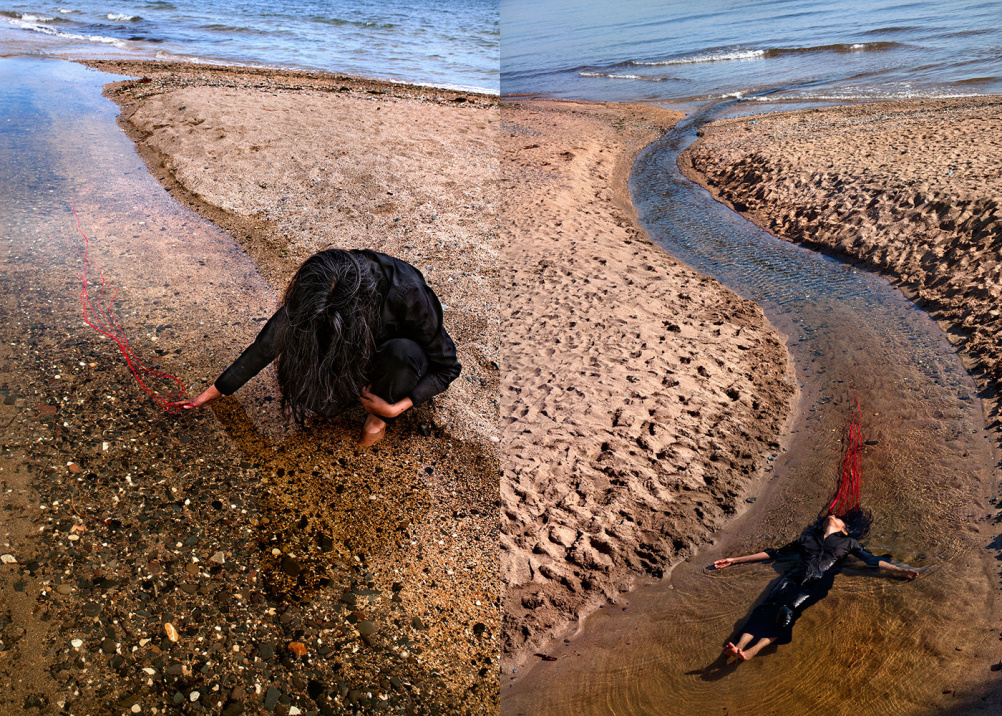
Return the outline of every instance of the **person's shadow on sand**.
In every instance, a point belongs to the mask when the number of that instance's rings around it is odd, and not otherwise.
[[[409,526],[427,512],[432,501],[412,459],[384,446],[376,450],[360,449],[355,443],[357,424],[337,419],[314,421],[274,446],[264,437],[236,399],[224,398],[213,403],[211,408],[236,446],[257,469],[261,477],[256,532],[263,576],[272,598],[303,603],[332,582],[333,570],[339,564],[349,567],[365,563],[366,557],[386,551],[403,538]]]

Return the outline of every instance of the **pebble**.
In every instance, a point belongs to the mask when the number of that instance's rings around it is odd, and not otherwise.
[[[114,654],[117,649],[117,644],[113,639],[109,638],[105,638],[102,642],[101,647],[102,652],[106,654]]]
[[[17,559],[11,554],[2,554],[0,557],[0,561],[4,564],[17,564]]]
[[[164,629],[166,634],[168,638],[171,642],[178,642],[179,635],[175,627],[170,623],[164,623]]]
[[[281,696],[281,692],[274,687],[269,687],[266,692],[264,704],[265,710],[271,712],[274,710]]]
[[[211,556],[210,561],[220,564],[225,564],[225,554],[221,551],[217,551]]]
[[[307,693],[312,700],[316,701],[323,694],[325,689],[321,683],[315,679],[311,679],[308,683],[307,688]]]
[[[364,636],[369,636],[373,635],[376,631],[376,626],[374,622],[370,621],[360,621],[356,627],[360,634]]]
[[[83,642],[81,639],[77,638],[78,639],[72,639],[70,643],[72,647],[76,649],[80,648],[83,644]]]
[[[282,559],[281,566],[283,571],[290,577],[298,577],[301,571],[301,567],[297,561],[291,557],[286,556]]]
[[[197,564],[192,562],[185,565],[185,570],[188,574],[195,575],[199,574],[199,568]]]
[[[130,709],[132,713],[140,713],[141,711],[141,706],[138,704],[133,704]]]
[[[69,595],[72,591],[71,585],[67,584],[61,584],[56,586],[56,591],[61,594],[65,595]]]
[[[192,691],[189,695],[189,699],[192,703],[193,702],[197,701],[200,697],[200,693],[197,691]]]
[[[99,616],[102,610],[101,604],[95,602],[91,602],[84,605],[82,610],[85,615],[89,617],[95,617]]]
[[[420,617],[414,617],[412,621],[412,625],[415,629],[422,630],[426,629],[426,626],[423,621]]]
[[[757,502],[757,497],[750,497],[746,499],[746,503],[753,503]]]
[[[291,642],[288,646],[289,650],[298,656],[302,657],[307,656],[308,650],[305,644],[301,642]]]

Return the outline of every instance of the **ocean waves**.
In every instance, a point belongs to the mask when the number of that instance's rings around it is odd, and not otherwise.
[[[503,65],[504,93],[612,101],[651,100],[677,101],[683,105],[741,93],[747,97],[764,93],[776,100],[810,91],[821,97],[907,95],[931,96],[1002,92],[1002,74],[998,70],[998,47],[1002,47],[1002,26],[998,22],[998,3],[975,0],[943,0],[934,4],[905,3],[844,0],[838,3],[818,3],[807,0],[750,3],[710,0],[696,4],[673,0],[635,0],[629,3],[592,4],[568,14],[565,0],[506,0]]]
[[[216,63],[333,71],[396,81],[473,88],[493,93],[499,91],[500,15],[497,0],[380,0],[339,0],[335,7],[327,0],[186,0],[13,0],[6,8],[0,0],[0,27],[5,54],[53,55],[63,57],[104,57],[150,59],[167,56]]]
[[[110,45],[120,49],[126,49],[129,45],[128,40],[116,37],[82,32],[71,32],[67,30],[61,30],[53,26],[60,22],[67,22],[62,18],[56,18],[26,13],[0,12],[0,18],[7,24],[18,29],[37,33],[51,37],[72,41]]]
[[[791,55],[818,53],[848,53],[883,52],[904,47],[901,43],[886,41],[878,42],[840,43],[803,47],[788,47],[757,49],[749,49],[731,48],[701,52],[685,56],[660,60],[632,60],[621,63],[621,66],[642,66],[651,67],[763,59],[779,58]]]

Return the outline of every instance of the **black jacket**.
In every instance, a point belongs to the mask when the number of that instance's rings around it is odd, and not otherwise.
[[[428,360],[428,370],[409,396],[416,406],[444,390],[460,374],[461,366],[456,357],[455,345],[444,328],[442,307],[436,295],[426,283],[420,271],[408,263],[381,253],[366,250],[352,252],[365,260],[377,281],[377,291],[383,296],[380,331],[376,339],[377,348],[391,338],[406,338],[412,340],[422,348]],[[255,340],[215,382],[216,388],[224,395],[231,395],[282,353],[277,338],[282,323],[288,320],[283,306],[267,322]]]
[[[877,567],[880,559],[863,548],[858,541],[840,532],[833,533],[824,539],[822,527],[809,527],[797,539],[777,549],[771,548],[764,550],[771,558],[779,558],[796,555],[799,559],[796,566],[784,576],[803,585],[819,579],[850,555],[857,557],[869,566]]]

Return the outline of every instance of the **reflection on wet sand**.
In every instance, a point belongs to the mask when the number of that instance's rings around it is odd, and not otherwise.
[[[316,592],[331,585],[332,563],[365,563],[368,555],[378,555],[405,537],[412,522],[419,520],[431,506],[431,495],[419,478],[413,461],[407,457],[357,448],[354,438],[358,421],[338,420],[317,421],[272,446],[234,398],[225,398],[212,404],[213,412],[244,457],[255,465],[261,477],[258,535],[262,569],[273,597],[300,603],[308,602]]]

